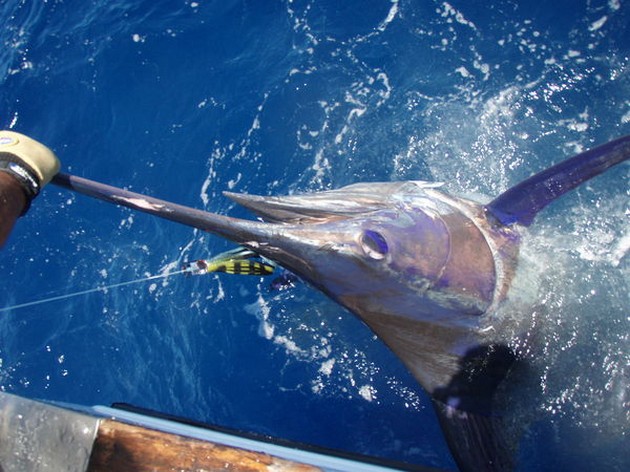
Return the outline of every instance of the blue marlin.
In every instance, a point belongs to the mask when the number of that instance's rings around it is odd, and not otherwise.
[[[292,271],[360,318],[400,359],[433,400],[453,456],[462,470],[511,470],[515,449],[501,429],[501,407],[497,398],[520,355],[512,346],[513,327],[498,315],[517,271],[521,234],[543,208],[578,185],[630,157],[630,135],[575,156],[533,176],[485,204],[444,193],[436,183],[417,181],[354,184],[340,189],[311,194],[280,197],[265,197],[227,193],[228,197],[256,213],[263,221],[243,220],[197,210],[60,173],[52,182],[88,195],[205,230],[238,243]]]

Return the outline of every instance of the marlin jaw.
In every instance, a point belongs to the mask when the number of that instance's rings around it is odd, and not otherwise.
[[[460,368],[459,359],[472,346],[479,345],[485,325],[481,316],[499,302],[509,282],[518,246],[518,235],[504,227],[494,228],[479,204],[451,197],[437,190],[435,183],[409,182],[355,184],[341,189],[313,194],[283,197],[262,197],[225,193],[228,197],[253,211],[270,223],[263,223],[232,219],[230,227],[222,229],[219,234],[240,243],[273,260],[305,279],[362,319],[404,362],[424,388],[431,393],[447,384]]]

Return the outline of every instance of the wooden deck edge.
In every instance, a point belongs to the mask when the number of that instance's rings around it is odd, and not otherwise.
[[[278,458],[265,453],[257,452],[181,436],[103,418],[100,423],[87,469],[88,472],[133,471],[150,471],[154,472],[235,470],[247,472],[271,471],[276,472],[311,472],[322,471],[319,468]]]

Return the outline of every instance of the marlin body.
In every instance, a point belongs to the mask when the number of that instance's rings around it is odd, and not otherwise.
[[[258,214],[265,222],[242,220],[196,210],[63,174],[53,182],[93,196],[209,231],[247,247],[294,272],[363,320],[395,353],[434,400],[445,434],[458,465],[464,470],[509,470],[513,465],[514,450],[500,429],[500,412],[494,399],[519,356],[509,344],[515,328],[499,314],[516,272],[521,230],[530,224],[542,208],[581,183],[630,157],[630,135],[576,156],[531,177],[485,205],[442,192],[436,184],[424,182],[362,183],[327,192],[283,197],[260,197],[228,193],[227,196]]]

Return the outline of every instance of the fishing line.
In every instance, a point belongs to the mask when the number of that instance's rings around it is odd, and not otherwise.
[[[156,275],[119,283],[103,286],[71,293],[28,302],[14,305],[8,307],[0,308],[0,312],[4,312],[27,307],[70,298],[92,293],[129,285],[158,279],[189,272],[187,268],[179,271],[170,272],[163,274]]]

